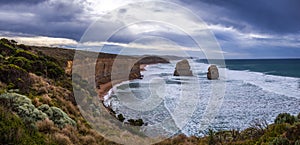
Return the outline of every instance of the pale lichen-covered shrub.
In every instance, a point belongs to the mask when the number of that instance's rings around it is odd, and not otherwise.
[[[65,127],[68,124],[74,126],[76,125],[75,121],[70,118],[67,114],[60,109],[56,107],[50,107],[49,105],[45,104],[44,104],[39,107],[38,106],[39,110],[40,110],[47,114],[50,120],[51,120],[55,123],[54,124],[61,128]]]
[[[47,114],[49,118],[52,118],[53,114],[53,112],[49,105],[45,104],[44,104],[40,106],[39,105],[38,109]]]
[[[52,111],[53,111],[53,115],[52,118],[49,118],[57,125],[61,128],[68,124],[72,125],[73,126],[77,125],[76,124],[75,121],[70,118],[67,114],[60,109],[56,107],[51,107]]]
[[[53,121],[55,125],[56,125],[60,128],[62,128],[69,124],[69,125],[76,126],[76,125],[75,121],[70,118],[67,114],[60,109],[56,107],[49,107],[49,105],[45,104],[42,105],[37,108],[33,105],[31,100],[25,96],[15,93],[8,93],[0,95],[0,104],[4,105],[4,106],[9,108],[13,111],[17,113],[17,115],[21,117],[24,121],[33,123],[44,120],[48,118]]]
[[[18,116],[19,116],[24,120],[30,122],[35,122],[46,119],[47,117],[47,115],[41,111],[36,108],[32,103],[30,99],[25,96],[15,93],[8,93],[0,95],[0,99],[4,106],[5,106],[12,109],[12,111],[16,112]]]

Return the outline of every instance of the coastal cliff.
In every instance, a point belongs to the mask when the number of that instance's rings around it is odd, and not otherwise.
[[[169,63],[169,60],[165,59],[155,56],[142,56],[138,57],[118,55],[102,53],[98,53],[98,58],[94,59],[92,59],[88,57],[77,60],[76,64],[81,68],[80,73],[85,80],[87,80],[94,81],[90,79],[94,78],[85,73],[88,70],[84,69],[84,68],[89,65],[95,65],[95,78],[96,88],[99,89],[103,88],[106,90],[99,93],[100,97],[104,93],[108,91],[108,90],[103,87],[106,87],[108,82],[109,84],[112,80],[118,82],[136,79],[141,79],[142,77],[141,73],[139,72],[144,71],[143,66],[150,64],[163,63]],[[68,72],[71,76],[72,70],[72,66],[74,62],[70,59],[67,63],[67,64],[65,69],[67,74]],[[110,88],[112,84],[110,84],[108,88]],[[96,60],[95,64],[92,62]]]

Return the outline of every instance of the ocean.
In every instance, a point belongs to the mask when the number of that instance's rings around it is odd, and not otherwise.
[[[169,64],[160,64],[148,65],[142,73],[144,79],[124,82],[113,87],[107,97],[106,95],[105,105],[110,106],[117,114],[121,114],[128,119],[137,119],[141,118],[148,124],[142,128],[146,134],[152,135],[161,132],[165,134],[172,135],[180,133],[184,133],[188,136],[202,136],[207,129],[222,130],[238,129],[242,130],[248,127],[256,120],[265,120],[269,123],[273,123],[274,120],[279,113],[287,112],[296,115],[300,112],[300,59],[280,59],[226,60],[226,67],[219,67],[220,75],[219,80],[207,80],[206,75],[209,65],[206,60],[193,59],[189,59],[192,70],[195,77],[174,77],[173,74],[177,61],[173,61]],[[130,100],[125,98],[136,98]],[[217,99],[213,94],[217,94]]]

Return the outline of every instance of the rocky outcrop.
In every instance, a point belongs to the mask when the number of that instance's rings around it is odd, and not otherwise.
[[[174,76],[193,76],[191,69],[190,71],[190,66],[188,60],[184,59],[186,60],[179,61],[176,65],[175,71],[174,72]]]
[[[210,80],[215,80],[219,78],[219,74],[218,69],[216,65],[211,65],[208,69],[207,78]]]

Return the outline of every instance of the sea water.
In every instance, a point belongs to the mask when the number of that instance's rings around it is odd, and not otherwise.
[[[192,114],[185,121],[184,126],[180,126],[178,130],[171,129],[166,125],[161,126],[166,130],[172,133],[177,132],[183,133],[189,136],[193,135],[200,136],[203,134],[203,129],[211,128],[217,130],[242,129],[249,127],[252,121],[259,119],[265,120],[269,123],[272,123],[278,114],[285,112],[297,115],[300,111],[300,60],[296,59],[286,60],[226,60],[226,67],[220,67],[219,71],[224,73],[220,74],[219,80],[208,80],[206,76],[207,70],[210,65],[203,60],[191,59],[189,60],[194,75],[193,79],[197,79],[200,87],[199,92],[190,91],[190,94],[183,96],[185,100],[199,98],[191,102],[197,105],[192,107],[187,104],[181,106],[180,113],[185,114]],[[148,65],[142,73],[144,79],[124,82],[113,87],[110,92],[109,96],[106,95],[105,104],[113,109],[118,114],[123,114],[124,118],[137,119],[142,118],[149,126],[159,124],[170,118],[175,118],[174,120],[180,118],[180,114],[176,113],[179,117],[174,116],[174,112],[181,102],[180,96],[182,92],[182,82],[189,81],[189,77],[180,78],[172,76],[177,62],[172,60],[170,64],[160,64]],[[225,88],[221,103],[217,104],[216,108],[218,108],[214,115],[205,128],[203,128],[203,117],[208,108],[208,104],[212,96],[212,87],[219,83],[225,84]],[[147,102],[147,106],[154,106],[146,110],[136,102],[129,104],[122,103],[122,98],[135,97],[137,101],[147,100],[151,93],[150,85],[154,88],[159,89],[163,88],[164,97],[159,100]],[[189,89],[194,89],[192,84]],[[159,79],[159,83],[154,82]]]

